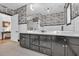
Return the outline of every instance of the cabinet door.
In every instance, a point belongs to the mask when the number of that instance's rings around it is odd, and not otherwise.
[[[40,37],[40,52],[44,53],[48,55],[52,55],[52,46],[51,48],[52,42],[52,37],[47,35],[43,36],[45,35],[41,36]]]
[[[73,47],[69,46],[68,45],[67,51],[67,55],[70,56],[76,56],[77,54],[74,48],[75,48],[75,45],[73,49]],[[78,50],[77,49],[77,51],[78,51]]]
[[[21,34],[20,37],[21,37],[20,40],[20,44],[22,47],[29,48],[29,35],[23,34]]]
[[[39,51],[39,40],[38,35],[30,35],[30,49],[37,51]]]
[[[26,47],[26,41],[25,43],[26,40],[24,36],[22,34],[20,37],[20,46],[25,47]]]
[[[54,50],[53,48],[54,52],[54,56],[64,56],[64,49],[63,45],[56,43],[54,45]]]
[[[79,38],[78,37],[74,38],[76,37],[68,37],[69,43],[68,51],[68,55],[77,56],[79,55]]]
[[[30,35],[30,44],[37,45],[39,45],[39,40],[38,35]]]
[[[79,46],[76,46],[72,45],[72,50],[73,48],[72,55],[73,56],[79,56]]]
[[[26,48],[29,48],[29,39],[30,41],[29,36],[27,33],[25,36],[25,42]]]
[[[65,49],[64,48],[64,44],[63,37],[55,37],[54,44],[54,49],[53,47],[54,55],[55,56],[64,56]]]
[[[40,36],[40,46],[48,48],[51,48],[51,36]]]

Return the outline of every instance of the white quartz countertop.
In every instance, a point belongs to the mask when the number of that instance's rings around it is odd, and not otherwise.
[[[78,32],[66,31],[51,31],[47,32],[35,31],[27,31],[27,34],[31,34],[44,35],[51,35],[62,36],[66,36],[75,37],[79,37],[79,33]]]

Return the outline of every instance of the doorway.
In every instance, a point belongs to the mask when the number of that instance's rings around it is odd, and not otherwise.
[[[18,42],[19,38],[19,31],[18,27],[19,29],[18,18],[18,14],[11,16],[11,40],[17,42]]]
[[[18,14],[11,16],[4,14],[0,13],[0,42],[5,41],[7,42],[9,40],[18,42],[19,38],[19,34],[18,25]]]
[[[6,40],[10,40],[11,38],[11,16],[1,13],[0,14],[0,43],[3,43],[4,40],[6,43]]]

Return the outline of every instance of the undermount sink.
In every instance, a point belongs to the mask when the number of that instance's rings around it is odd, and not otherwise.
[[[40,31],[43,33],[48,31],[42,30]]]

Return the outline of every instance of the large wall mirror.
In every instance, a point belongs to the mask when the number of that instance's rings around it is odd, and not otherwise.
[[[30,17],[27,18],[27,30],[38,30],[39,28],[37,27],[41,24],[38,23],[39,17],[35,17],[31,16],[33,17],[28,18]]]

